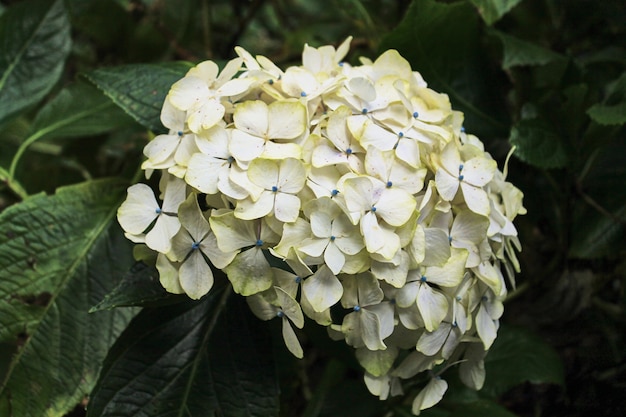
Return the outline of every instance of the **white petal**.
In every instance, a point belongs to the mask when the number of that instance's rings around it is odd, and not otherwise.
[[[440,402],[448,388],[448,384],[445,380],[435,377],[429,382],[423,390],[421,390],[414,400],[412,406],[412,411],[414,415],[419,415],[420,411],[431,407]]]
[[[432,288],[427,284],[422,284],[418,293],[417,300],[417,305],[424,322],[426,330],[431,332],[435,330],[447,315],[449,307],[449,304],[446,296],[439,291]]]
[[[303,358],[303,351],[301,346],[295,333],[288,320],[283,317],[282,324],[282,331],[283,339],[288,349],[295,357],[299,358]]]
[[[305,279],[302,285],[302,290],[310,304],[316,312],[321,312],[334,305],[340,300],[343,294],[343,287],[339,281],[329,268],[323,266],[313,275]]]
[[[306,107],[298,101],[276,101],[269,105],[268,116],[270,121],[267,136],[268,138],[277,139],[292,139],[302,134],[308,125],[306,114],[307,114]]]
[[[234,130],[231,136],[231,140],[228,146],[230,154],[238,160],[248,162],[256,158],[262,154],[265,146],[265,140],[260,137],[252,135],[240,130]]]
[[[236,128],[250,135],[265,138],[268,130],[268,118],[269,112],[267,104],[261,101],[257,100],[255,101],[246,101],[237,105],[233,116],[234,124]]]
[[[270,288],[272,285],[273,274],[271,268],[264,255],[261,249],[255,247],[238,254],[232,262],[223,270],[226,272],[235,292],[242,295],[247,296],[255,294]]]
[[[403,190],[395,188],[388,188],[383,190],[380,199],[375,203],[376,210],[376,214],[386,221],[389,225],[396,226],[401,226],[407,222],[414,212],[417,204],[414,198],[410,194]]]
[[[208,293],[212,286],[214,281],[211,269],[200,253],[200,251],[196,249],[191,254],[183,263],[179,270],[179,275],[180,285],[188,296],[193,299],[198,299],[207,293]]]
[[[491,318],[483,304],[481,304],[479,308],[478,312],[476,316],[476,326],[479,336],[483,343],[485,350],[489,349],[495,340],[497,336],[497,327],[495,321]]]
[[[280,192],[276,193],[274,207],[274,214],[276,218],[282,222],[290,223],[295,222],[299,215],[301,203],[299,198],[297,196]]]
[[[159,214],[158,213],[159,206],[152,190],[147,184],[136,184],[131,186],[127,190],[128,194],[126,199],[119,208],[117,214],[118,221],[124,230],[131,234],[137,235],[143,233]]]
[[[285,315],[293,322],[296,327],[301,328],[304,326],[304,317],[302,311],[298,302],[280,287],[273,287],[276,292],[278,302],[282,309]]]
[[[464,199],[469,209],[478,214],[488,217],[490,212],[490,206],[489,199],[486,192],[483,190],[463,181],[461,183],[461,187],[463,194]]]
[[[240,219],[249,220],[261,218],[271,213],[274,207],[275,193],[268,191],[264,191],[256,202],[252,201],[252,199],[248,198],[238,201],[235,210],[235,216]]]

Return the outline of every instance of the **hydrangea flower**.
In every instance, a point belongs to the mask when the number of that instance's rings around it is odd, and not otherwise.
[[[403,394],[405,381],[427,371],[430,377],[413,400],[412,412],[416,415],[440,401],[448,386],[441,371],[434,375],[434,367],[448,360],[459,360],[460,381],[477,390],[484,384],[484,357],[496,337],[505,297],[520,266],[515,253],[521,249],[513,221],[524,212],[522,192],[506,180],[506,161],[502,171],[477,137],[463,131],[463,113],[453,110],[447,95],[434,91],[397,51],[389,50],[373,61],[364,58],[358,66],[343,61],[349,50],[350,37],[339,46],[304,47],[301,65],[282,69],[266,58],[236,47],[237,58],[229,61],[221,71],[212,60],[199,63],[169,89],[160,118],[170,132],[156,137],[144,148],[146,177],[156,171],[162,173],[158,199],[148,185],[138,183],[128,188],[128,197],[118,210],[118,219],[128,238],[154,251],[161,282],[167,291],[199,299],[212,289],[216,268],[224,271],[234,291],[246,298],[251,309],[261,320],[281,319],[286,348],[299,359],[305,354],[297,336],[307,317],[327,328],[329,336],[354,347],[368,389],[381,399]]]

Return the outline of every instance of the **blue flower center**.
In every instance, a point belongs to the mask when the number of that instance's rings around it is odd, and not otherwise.
[[[354,311],[357,312],[361,310],[361,307],[359,305],[355,305],[353,308]]]
[[[278,187],[276,186],[272,186],[271,192],[272,190],[272,192],[276,192],[278,191]]]
[[[392,187],[393,184],[392,181],[388,181],[386,184],[387,189],[388,188]]]
[[[350,148],[347,148],[345,152],[347,155],[351,155],[353,152],[354,151]]]
[[[372,206],[371,209],[372,212],[376,212],[377,208],[374,206]]]
[[[416,110],[413,114],[414,119],[415,118],[418,118],[419,116],[419,114]]]
[[[368,113],[368,110],[365,108],[364,107],[361,111],[362,114],[364,115]]]
[[[303,91],[300,93],[301,98],[302,97],[306,97],[307,95],[307,93]]]
[[[331,196],[335,197],[333,196],[335,196],[340,192],[336,189],[333,189],[331,192]]]
[[[264,244],[263,240],[259,239],[258,239],[255,244],[258,247],[262,246]]]
[[[427,282],[427,277],[423,275],[422,275],[420,279],[421,282]]]
[[[404,133],[403,132],[399,132],[398,135],[398,137],[402,138],[404,135]]]
[[[332,235],[331,237],[330,235],[330,240],[331,242],[335,241],[336,237],[337,236]]]
[[[282,311],[278,311],[276,314],[277,317],[282,318],[284,316],[284,312]]]
[[[182,131],[178,131],[177,134],[180,138],[181,137],[183,136],[183,132]]]
[[[200,243],[198,242],[193,242],[191,246],[192,250],[196,250],[199,249]]]
[[[302,278],[300,276],[296,276],[294,280],[297,284],[300,284],[302,282]]]
[[[155,213],[157,214],[161,214],[162,213],[162,209],[158,207],[155,209]]]

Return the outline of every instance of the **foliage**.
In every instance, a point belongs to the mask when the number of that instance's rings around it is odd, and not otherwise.
[[[0,416],[81,416],[87,403],[89,415],[258,415],[263,416],[410,415],[410,395],[381,402],[366,393],[358,363],[343,344],[331,342],[311,326],[304,326],[304,360],[293,359],[281,345],[280,323],[258,321],[228,288],[217,285],[199,302],[163,294],[147,259],[133,267],[132,251],[113,219],[129,183],[136,182],[144,144],[164,130],[159,121],[160,104],[172,83],[184,75],[190,65],[209,58],[222,62],[233,57],[236,44],[286,66],[297,61],[303,44],[338,44],[349,35],[355,36],[348,60],[356,63],[359,56],[374,58],[388,48],[396,48],[436,91],[448,93],[454,109],[465,111],[465,129],[478,134],[501,167],[511,145],[517,147],[508,165],[508,179],[522,189],[528,214],[515,220],[523,246],[517,289],[509,293],[499,335],[485,360],[485,389],[476,392],[453,380],[441,405],[421,413],[427,416],[622,415],[626,332],[624,320],[626,185],[626,44],[626,8],[621,1],[489,0],[357,0],[343,1],[265,0],[115,0],[14,0],[0,6],[0,356]],[[427,382],[414,380],[415,394]]]

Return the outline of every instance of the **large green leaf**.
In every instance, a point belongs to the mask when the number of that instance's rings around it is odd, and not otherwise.
[[[525,162],[540,168],[557,168],[564,167],[567,162],[567,154],[562,139],[552,126],[546,120],[535,118],[537,119],[530,119],[522,120],[513,127],[510,134],[510,143],[516,147],[515,155],[520,159]]]
[[[564,385],[564,372],[561,360],[556,352],[548,345],[538,337],[527,330],[503,325],[499,330],[497,339],[491,347],[485,360],[486,380],[481,393],[496,398],[511,388],[526,381],[537,384],[543,383]]]
[[[565,58],[559,54],[534,43],[526,41],[493,29],[492,33],[501,41],[503,48],[503,59],[502,68],[507,69],[515,66],[536,65],[542,65]]]
[[[172,304],[187,299],[185,295],[172,294],[167,292],[159,281],[159,273],[154,265],[148,265],[142,262],[137,262],[122,278],[118,285],[96,305],[89,310],[93,312],[104,310],[108,310],[119,307],[138,306],[142,307]]]
[[[165,307],[144,309],[131,323],[113,347],[105,361],[101,376],[90,400],[88,416],[146,417],[151,416],[222,416],[269,417],[278,415],[278,388],[267,325],[254,317],[241,297],[232,294],[232,289],[224,284],[226,278],[222,276],[209,295],[199,301],[189,301]]]
[[[597,103],[587,110],[587,114],[596,122],[603,125],[623,125],[626,121],[626,72],[616,80],[612,82],[607,86],[606,97],[602,103]]]
[[[441,3],[430,0],[414,0],[401,23],[382,41],[381,49],[395,48],[409,61],[414,69],[420,72],[431,88],[449,95],[454,108],[464,112],[466,127],[469,132],[482,136],[506,136],[509,124],[508,118],[499,88],[498,79],[487,59],[481,37],[481,21],[473,6],[469,2]]]
[[[103,359],[117,336],[129,321],[133,310],[119,310],[88,315],[88,310],[113,288],[117,280],[131,264],[131,250],[120,229],[113,222],[117,208],[125,193],[125,182],[117,180],[100,180],[62,188],[53,195],[36,195],[6,209],[0,216],[0,342],[13,345],[16,349],[0,387],[0,409],[11,410],[10,416],[61,416],[74,407],[93,387]]]
[[[92,85],[82,82],[77,82],[60,91],[58,95],[44,106],[38,113],[33,123],[31,136],[50,139],[60,137],[75,137],[95,135],[113,130],[119,127],[133,123],[127,115],[112,103],[110,99]]]
[[[165,132],[160,120],[160,115],[163,102],[172,84],[184,76],[192,65],[184,62],[173,62],[158,64],[138,64],[99,69],[84,75],[108,96],[120,107],[141,124],[156,133]]]
[[[0,18],[0,122],[16,112],[41,100],[59,79],[71,44],[69,24],[62,0],[32,0],[22,2],[8,9]]]
[[[519,3],[522,1],[520,0],[470,0],[470,2],[476,6],[484,21],[489,25],[491,25],[497,21]]]
[[[39,111],[34,121],[30,134],[21,144],[14,156],[9,171],[11,177],[15,176],[17,165],[27,148],[35,142],[44,139],[51,139],[60,137],[67,138],[95,135],[116,129],[135,122],[116,106],[101,92],[90,84],[79,82],[65,88]]]
[[[572,212],[569,234],[570,238],[569,257],[589,259],[604,257],[619,257],[626,245],[624,238],[626,234],[626,195],[623,191],[626,183],[626,166],[623,159],[626,154],[626,142],[613,139],[614,143],[609,144],[595,152],[592,166],[588,171],[577,188],[578,195],[576,210]]]

